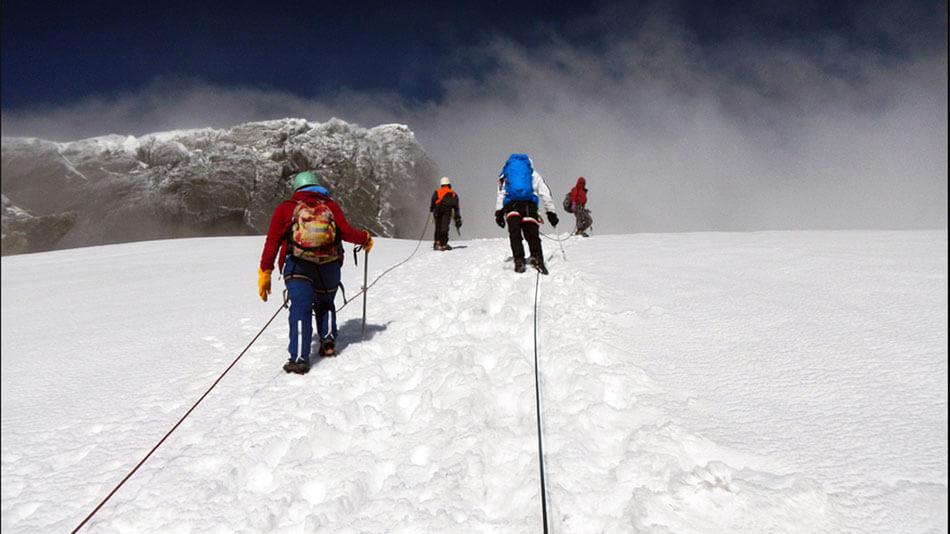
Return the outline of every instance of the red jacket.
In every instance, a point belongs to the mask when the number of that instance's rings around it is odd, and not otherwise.
[[[306,198],[323,200],[333,213],[334,221],[343,240],[355,244],[365,244],[369,237],[369,232],[352,228],[348,223],[340,207],[332,200],[325,196],[315,192],[303,191],[297,191],[287,200],[278,205],[275,209],[270,222],[260,262],[260,270],[273,270],[276,257],[279,269],[282,271],[285,257],[287,252],[288,238],[297,201]]]
[[[571,191],[570,198],[572,203],[575,203],[580,206],[586,206],[587,198],[586,181],[584,177],[579,177],[575,186]]]

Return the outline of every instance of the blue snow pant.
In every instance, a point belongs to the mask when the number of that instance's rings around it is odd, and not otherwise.
[[[338,260],[320,264],[298,259],[288,254],[283,272],[290,302],[289,315],[289,325],[290,337],[288,349],[292,361],[309,362],[313,332],[312,317],[316,317],[319,339],[336,338],[337,334],[336,312],[334,303],[335,295],[341,279],[341,264]]]

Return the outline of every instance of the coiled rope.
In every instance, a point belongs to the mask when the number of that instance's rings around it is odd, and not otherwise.
[[[150,457],[181,424],[209,394],[225,376],[237,363],[270,325],[281,311],[288,305],[289,298],[285,292],[282,304],[249,343],[196,402],[154,446],[138,463],[82,521],[70,533],[74,534],[79,531],[131,477]],[[351,299],[345,302],[341,309],[348,303],[374,285],[385,275],[396,268],[404,264],[415,255],[424,237],[431,216],[426,219],[422,233],[412,253],[406,259],[387,269],[376,278],[372,283],[365,287]]]

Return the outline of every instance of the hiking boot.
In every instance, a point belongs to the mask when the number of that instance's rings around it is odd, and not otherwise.
[[[433,243],[433,250],[438,250],[440,249],[440,245],[438,241],[437,241]]]
[[[335,342],[333,338],[325,338],[321,341],[320,350],[320,355],[326,357],[333,357],[336,355],[335,350]]]
[[[514,271],[518,273],[522,273],[525,272],[525,263],[523,259],[515,259],[514,262]]]
[[[533,256],[529,258],[529,263],[535,268],[542,274],[547,275],[548,271],[544,265],[543,258]]]
[[[444,244],[440,246],[440,249],[443,251],[452,250],[452,248],[451,246],[447,244]]]
[[[305,374],[309,371],[310,367],[310,363],[305,361],[295,362],[290,360],[283,365],[283,370],[288,373]]]

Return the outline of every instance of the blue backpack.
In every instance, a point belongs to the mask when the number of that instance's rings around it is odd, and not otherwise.
[[[532,201],[536,203],[538,200],[533,191],[533,171],[530,160],[525,154],[512,154],[507,161],[503,169],[502,174],[505,178],[505,184],[506,194],[505,205],[510,201]]]

